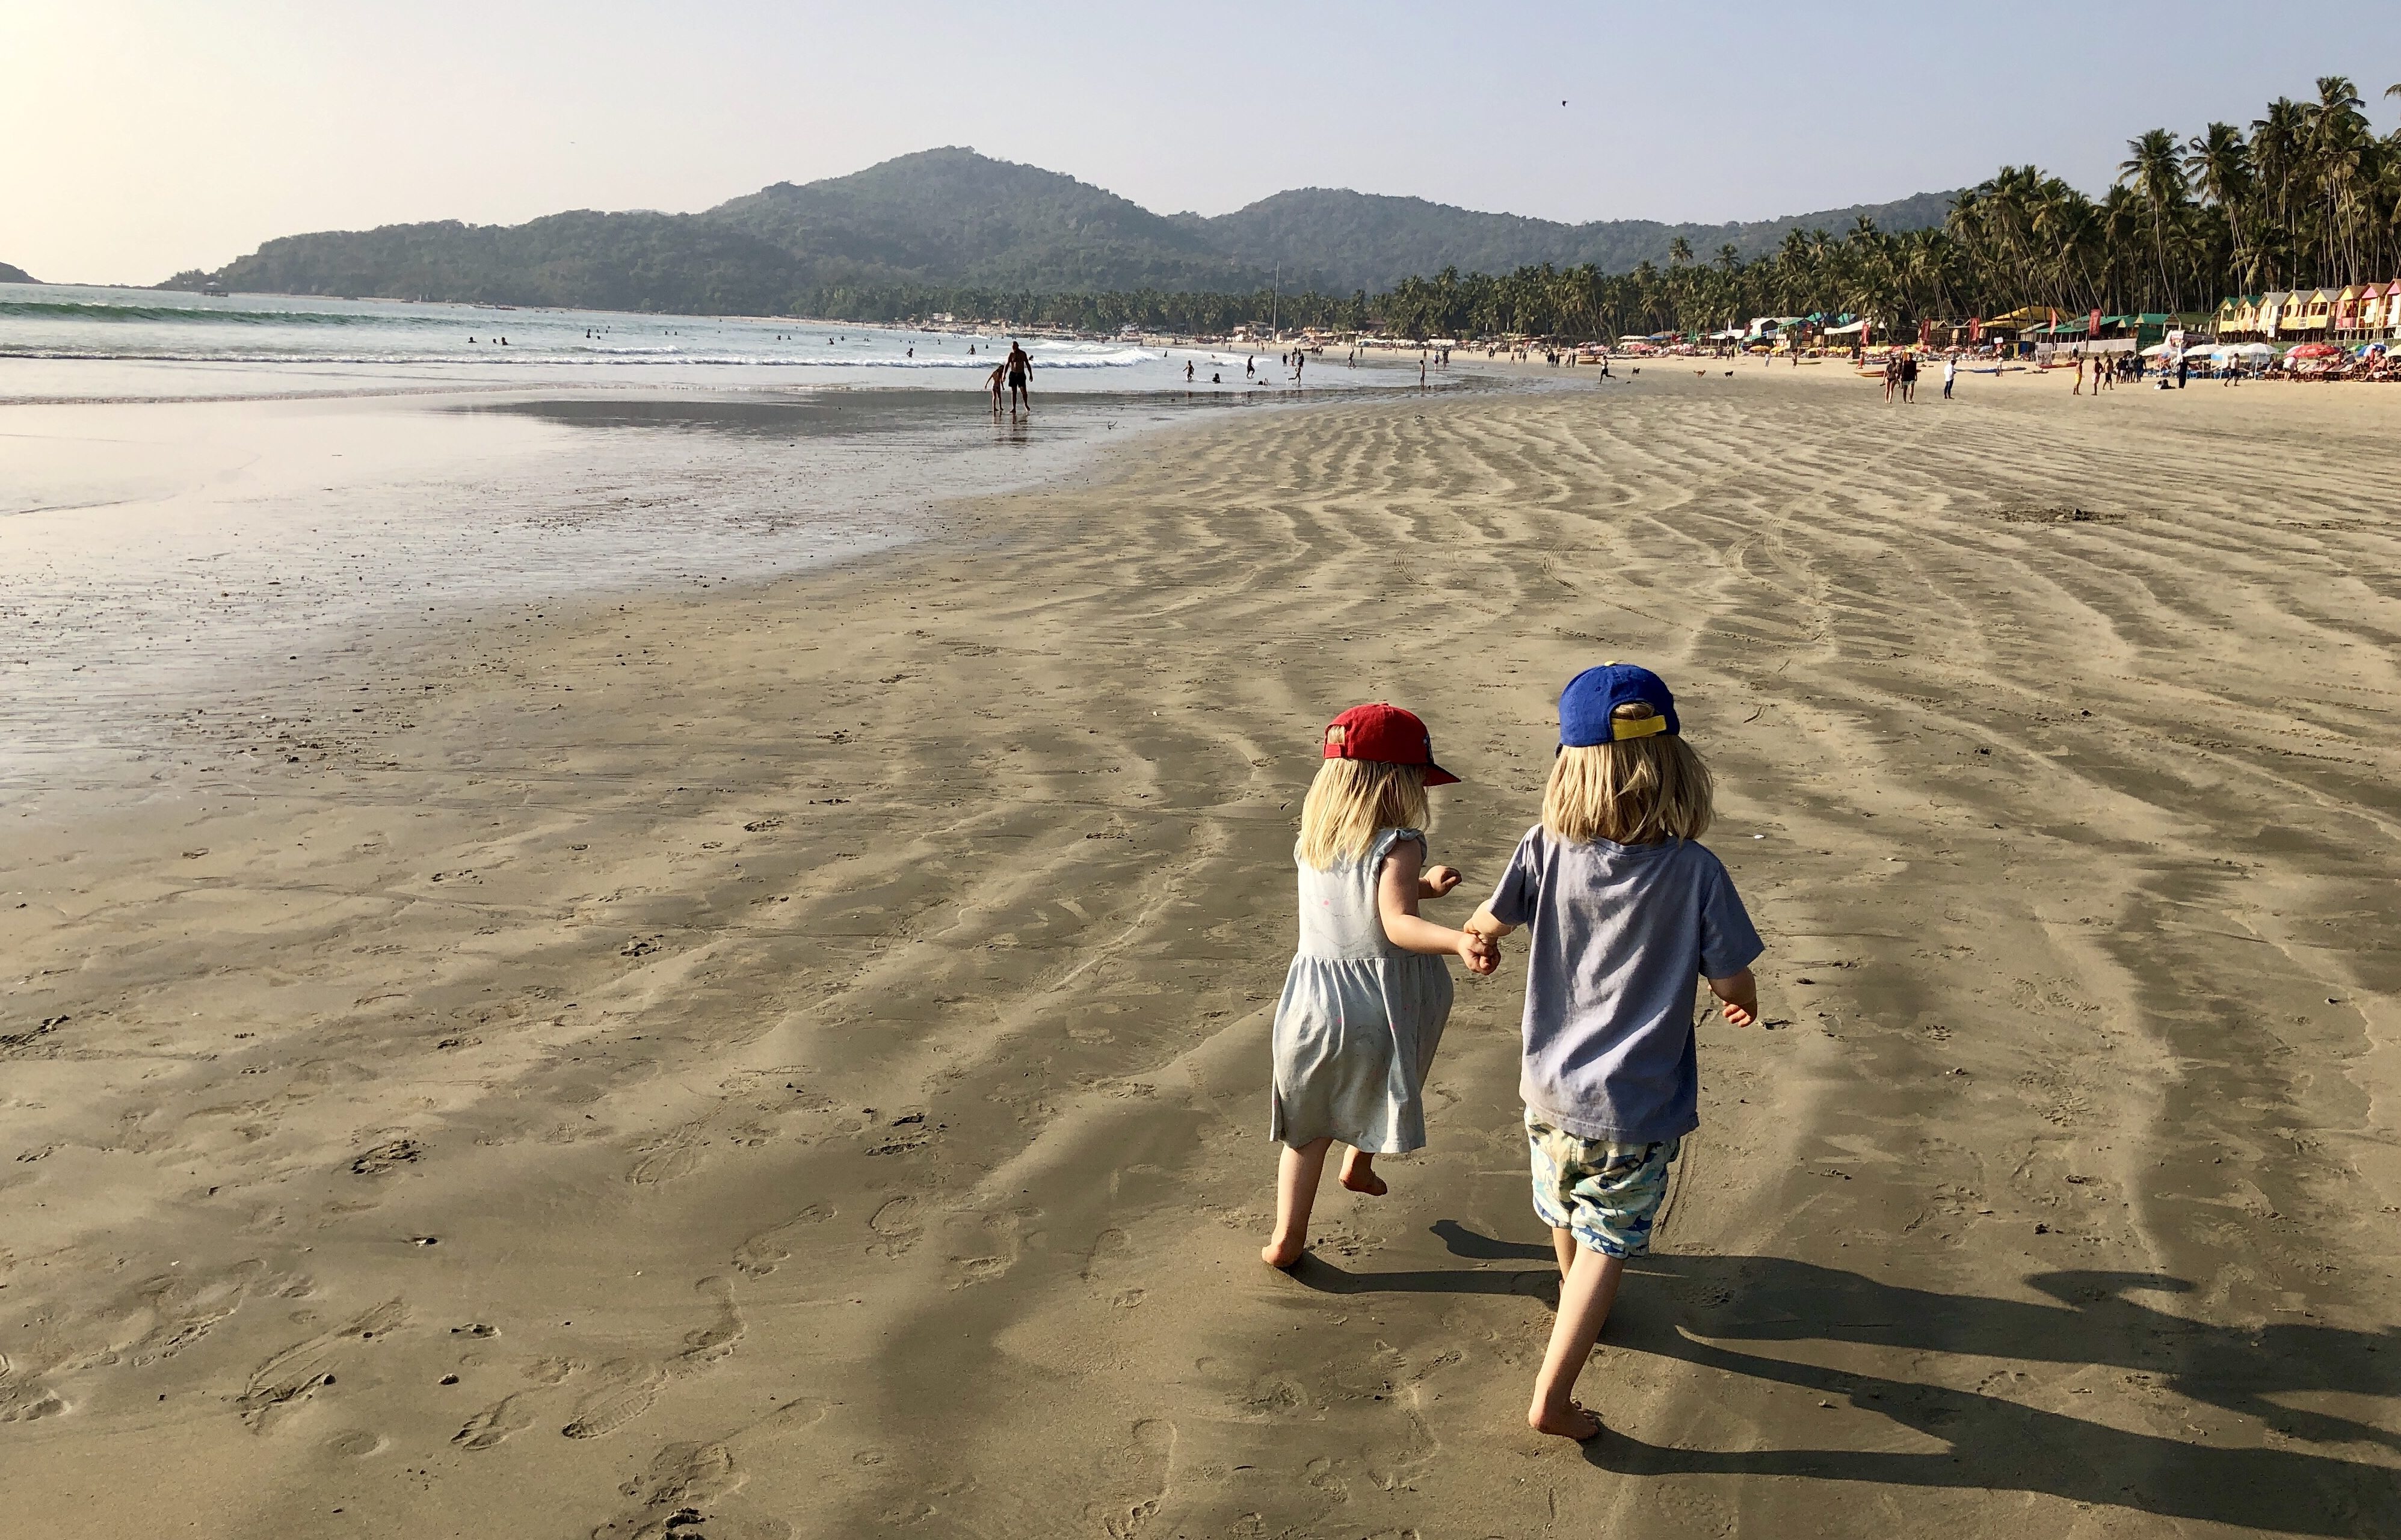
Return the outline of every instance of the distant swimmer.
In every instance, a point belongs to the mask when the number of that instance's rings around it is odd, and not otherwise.
[[[1222,384],[1222,378],[1218,373],[1213,372],[1212,382],[1213,385]]]
[[[1013,338],[1010,350],[1005,360],[1012,408],[1022,407],[1030,412],[1030,398],[1028,379],[1032,360]]]
[[[911,359],[913,359],[913,346],[907,348],[906,356]]]
[[[1254,358],[1246,357],[1245,373],[1246,378],[1255,378],[1255,374]]]
[[[1194,380],[1196,370],[1195,362],[1187,360],[1186,370],[1187,385]]]

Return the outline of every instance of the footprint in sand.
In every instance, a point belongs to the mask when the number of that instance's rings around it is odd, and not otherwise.
[[[649,1409],[667,1378],[665,1372],[652,1366],[619,1360],[602,1365],[598,1372],[603,1383],[579,1404],[574,1418],[560,1429],[567,1437],[581,1439],[606,1437],[625,1425]]]
[[[756,1278],[773,1272],[777,1265],[789,1258],[802,1231],[833,1218],[836,1210],[824,1203],[811,1203],[783,1222],[748,1238],[736,1248],[732,1258],[735,1270]]]
[[[508,1396],[470,1417],[452,1437],[451,1442],[469,1450],[486,1450],[533,1425],[534,1415],[523,1393]]]
[[[572,1420],[560,1430],[568,1437],[581,1439],[607,1437],[647,1412],[669,1381],[704,1373],[732,1353],[747,1330],[747,1324],[734,1300],[730,1281],[713,1276],[699,1281],[694,1288],[716,1299],[719,1313],[713,1322],[684,1335],[684,1350],[657,1367],[622,1359],[604,1364],[598,1371],[601,1383],[583,1398]]]
[[[241,1396],[236,1398],[245,1422],[255,1430],[266,1431],[285,1409],[311,1397],[318,1390],[337,1382],[333,1368],[346,1353],[372,1343],[373,1340],[401,1327],[407,1319],[405,1304],[396,1299],[376,1306],[342,1327],[296,1343],[269,1357],[254,1370]]]
[[[629,1171],[627,1179],[637,1186],[659,1185],[688,1175],[700,1164],[700,1142],[694,1127],[680,1128],[638,1148],[639,1158]]]
[[[0,1423],[35,1420],[66,1410],[66,1403],[37,1381],[17,1376],[14,1366],[6,1354],[0,1354]]]
[[[720,1525],[712,1521],[711,1508],[743,1486],[746,1477],[737,1467],[728,1448],[720,1443],[679,1443],[666,1446],[654,1457],[645,1476],[620,1490],[639,1502],[638,1510],[595,1532],[597,1536],[627,1535],[636,1540],[688,1535],[697,1540],[706,1525],[709,1533],[722,1533]]]
[[[720,1311],[714,1323],[685,1335],[685,1351],[667,1362],[665,1368],[670,1377],[681,1378],[701,1372],[733,1353],[748,1326],[734,1300],[731,1284],[725,1279],[713,1277],[700,1280],[694,1288],[714,1297]]]
[[[1134,1540],[1157,1516],[1170,1492],[1172,1458],[1177,1435],[1173,1423],[1152,1418],[1135,1423],[1123,1439],[1101,1451],[1097,1470],[1103,1481],[1131,1494],[1129,1498],[1089,1505],[1085,1513],[1113,1540]]]
[[[921,1233],[922,1227],[918,1219],[919,1204],[913,1197],[902,1196],[886,1200],[869,1219],[870,1228],[880,1239],[880,1244],[871,1248],[887,1257],[897,1257],[909,1250]]]

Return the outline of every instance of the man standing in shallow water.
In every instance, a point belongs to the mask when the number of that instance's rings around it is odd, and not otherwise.
[[[1028,378],[1031,365],[1031,358],[1013,338],[1011,348],[1005,361],[1011,409],[1030,411],[1030,395],[1028,388]]]

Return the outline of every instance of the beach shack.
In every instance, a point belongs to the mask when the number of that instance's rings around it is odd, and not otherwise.
[[[2293,305],[2294,296],[2287,291],[2267,291],[2260,296],[2257,313],[2257,334],[2263,337],[2275,337],[2284,329],[2286,309]]]

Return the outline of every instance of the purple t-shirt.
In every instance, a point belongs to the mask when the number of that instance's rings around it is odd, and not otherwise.
[[[1488,907],[1504,925],[1530,927],[1523,1029],[1522,1098],[1537,1118],[1581,1137],[1628,1145],[1681,1137],[1697,1126],[1694,1008],[1696,979],[1729,977],[1749,965],[1764,949],[1723,866],[1714,854],[1692,840],[1627,846],[1602,840],[1580,844],[1553,837],[1538,824],[1522,839]]]

